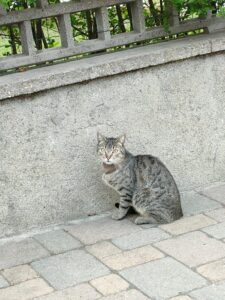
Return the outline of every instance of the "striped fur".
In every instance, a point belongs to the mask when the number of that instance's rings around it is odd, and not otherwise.
[[[136,224],[153,223],[168,223],[178,219],[183,216],[182,212],[179,192],[175,182],[172,176],[164,164],[157,158],[150,155],[140,155],[134,156],[124,148],[125,136],[122,136],[118,138],[107,138],[99,134],[98,135],[98,140],[97,151],[103,162],[103,174],[102,178],[105,183],[112,188],[117,191],[120,196],[119,207],[113,214],[111,218],[119,220],[125,217],[130,207],[132,207],[141,215],[135,220]]]

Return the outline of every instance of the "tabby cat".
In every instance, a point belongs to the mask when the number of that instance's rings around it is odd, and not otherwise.
[[[124,148],[125,136],[123,135],[117,138],[108,138],[98,133],[97,135],[98,141],[97,148],[97,152],[103,163],[103,174],[102,178],[105,183],[119,193],[120,197],[119,207],[112,215],[112,219],[119,220],[125,217],[130,207],[132,207],[141,215],[135,219],[135,224],[142,224],[151,223],[155,224],[160,223],[168,223],[181,218],[183,214],[182,211],[179,192],[175,182],[169,171],[159,159],[150,155],[140,155],[134,156]]]

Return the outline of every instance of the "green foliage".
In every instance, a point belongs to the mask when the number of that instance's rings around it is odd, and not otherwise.
[[[199,16],[206,15],[208,11],[212,9],[213,7],[211,2],[207,0],[172,0],[173,5],[174,4],[178,11],[179,12],[185,11],[186,15],[188,16],[192,15]]]
[[[36,2],[36,0],[0,0],[0,5],[6,9],[11,10],[20,10],[26,8],[27,6],[30,7],[34,7]]]
[[[180,15],[181,19],[187,19],[191,17],[191,16],[195,17],[200,16],[198,17],[203,17],[207,15],[208,11],[213,11],[213,13],[218,14],[216,15],[223,16],[224,15],[225,5],[225,1],[223,0],[219,0],[215,1],[211,0],[212,1],[206,0],[171,0],[173,4],[176,8]]]
[[[77,12],[79,13],[75,13],[71,14],[71,22],[73,29],[73,33],[74,39],[78,42],[82,41],[83,40],[88,39],[88,31],[86,13],[84,12]],[[92,28],[93,26],[93,15],[90,12],[91,23]]]
[[[0,0],[0,5],[4,8],[8,8],[9,0]]]
[[[211,0],[143,0],[145,23],[146,27],[151,28],[158,26],[164,26],[169,35],[169,30],[170,8],[172,3],[175,6],[178,12],[179,18],[181,21],[199,17],[204,17],[210,9],[217,15],[225,17],[225,0],[219,0],[215,1]],[[36,20],[32,20],[32,29],[35,45],[37,49],[59,47],[61,43],[58,30],[58,22],[56,17],[52,17],[47,19],[42,19],[41,22]],[[75,42],[81,42],[85,40],[97,38],[97,27],[94,11],[84,11],[71,14],[71,22],[73,30],[73,34]],[[129,3],[122,5],[116,5],[108,7],[108,11],[110,30],[112,35],[132,31],[132,21]],[[18,26],[0,27],[0,56],[21,53],[21,41]],[[0,0],[0,5],[8,11],[22,10],[36,6],[36,0]],[[60,2],[60,0],[48,0],[49,4],[53,5]],[[121,48],[122,47],[118,47],[114,49]],[[194,34],[195,32],[189,33]]]
[[[111,34],[115,35],[126,31],[131,31],[131,25],[129,17],[128,10],[126,5],[122,5],[116,8],[115,4],[114,6],[109,7],[108,10],[109,23]],[[118,12],[118,10],[121,15],[121,20],[119,17]]]
[[[225,6],[221,7],[220,7],[218,11],[218,16],[225,17]]]

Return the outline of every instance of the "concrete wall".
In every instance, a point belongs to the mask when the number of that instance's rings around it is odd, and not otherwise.
[[[0,101],[0,194],[0,235],[10,234],[37,226],[61,222],[90,214],[102,212],[112,208],[118,196],[101,182],[101,167],[96,155],[96,134],[97,130],[107,135],[118,135],[125,132],[127,136],[127,148],[134,154],[148,153],[157,156],[167,165],[177,181],[180,190],[185,190],[225,179],[225,132],[224,128],[225,112],[225,52],[216,52],[210,55],[199,56],[130,72],[69,85],[41,92]]]

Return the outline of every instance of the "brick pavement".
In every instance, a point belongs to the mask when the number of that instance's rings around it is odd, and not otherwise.
[[[152,227],[148,225],[142,226],[135,225],[131,216],[121,221],[114,221],[108,216],[99,216],[63,225],[56,229],[47,229],[36,234],[30,232],[26,236],[5,238],[0,241],[0,300],[144,300],[148,299],[157,300],[225,300],[225,184],[222,183],[182,193],[182,204],[184,208],[185,216],[180,220],[169,224]]]

